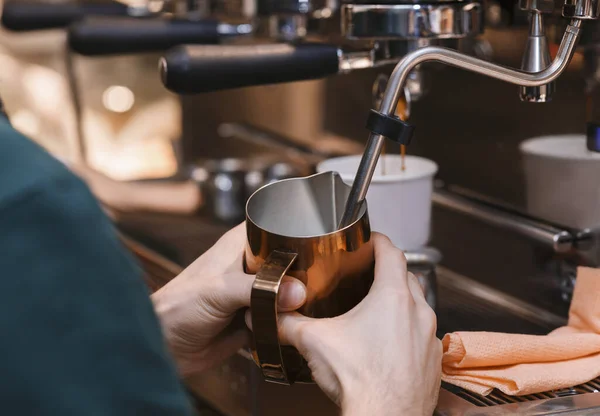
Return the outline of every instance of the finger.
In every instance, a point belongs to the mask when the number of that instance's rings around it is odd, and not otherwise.
[[[226,245],[231,247],[234,246],[244,247],[246,239],[246,230],[245,221],[230,230],[221,237],[217,243],[217,245]]]
[[[279,340],[282,345],[292,345],[300,351],[304,351],[307,345],[312,343],[311,342],[310,332],[306,330],[312,325],[317,323],[316,319],[307,317],[296,312],[280,314],[278,320]]]
[[[214,286],[208,289],[211,293],[206,294],[207,297],[218,310],[225,314],[231,314],[242,308],[250,306],[252,288],[254,281],[254,276],[248,275],[242,272],[236,272],[227,274],[214,280]]]
[[[277,301],[278,299],[278,311],[287,312],[293,311],[299,308],[305,303],[307,296],[307,291],[305,285],[297,279],[289,276],[285,276],[280,286]]]
[[[433,312],[432,305],[430,305],[427,298],[427,294],[423,286],[417,276],[409,272],[408,277],[409,285],[411,294],[416,306],[421,310],[428,310]]]
[[[242,308],[251,306],[251,297],[252,289],[255,277],[244,273],[237,272],[226,275],[215,283],[216,287],[212,288],[214,293],[212,297],[215,306],[218,306],[221,311],[227,314],[232,313]],[[291,277],[285,276],[279,289],[278,298],[278,310],[283,311],[290,311],[295,310],[304,304],[307,294],[306,288],[303,283],[296,279]]]
[[[424,292],[423,287],[416,276],[410,272],[408,274],[408,282],[411,293],[416,303],[422,301],[426,303],[425,293]]]
[[[221,335],[217,340],[212,343],[208,349],[204,351],[202,359],[192,361],[182,369],[184,376],[193,375],[207,370],[206,363],[210,363],[210,367],[216,366],[238,352],[242,348],[249,344],[250,340],[250,335],[246,329],[242,328]]]
[[[195,261],[191,268],[203,270],[205,274],[216,273],[224,273],[228,271],[244,271],[244,255],[246,240],[246,228],[244,222],[226,233],[206,252]]]
[[[315,319],[307,317],[296,312],[280,314],[278,318],[279,340],[282,345],[291,345],[302,351],[308,342],[310,342],[310,337],[306,337],[306,325],[310,325],[311,323],[315,323]],[[245,320],[247,327],[251,330],[253,330],[251,311],[247,310],[245,316]]]
[[[434,311],[427,301],[423,288],[417,277],[413,273],[409,273],[408,277],[410,289],[415,303],[417,314],[420,318],[417,318],[421,330],[429,335],[430,337],[435,338],[437,331],[437,317]]]
[[[407,272],[407,262],[404,253],[393,245],[389,238],[379,233],[373,233],[372,238],[374,246],[375,260],[375,280],[373,285],[375,288],[380,287],[390,287],[390,285],[404,291],[409,291]]]
[[[246,240],[246,231],[245,222],[226,232],[200,259],[205,258],[212,258],[212,255],[218,255],[226,252],[229,257],[233,252],[236,263],[243,258],[244,249]],[[239,262],[240,266],[243,263]]]

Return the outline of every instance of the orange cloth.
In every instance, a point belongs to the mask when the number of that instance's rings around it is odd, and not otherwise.
[[[443,339],[444,354],[442,368],[444,381],[482,395],[487,395],[495,388],[509,395],[523,395],[569,387],[584,383],[600,376],[600,269],[579,268],[567,326],[559,328],[545,336],[482,332],[459,332],[448,334]]]

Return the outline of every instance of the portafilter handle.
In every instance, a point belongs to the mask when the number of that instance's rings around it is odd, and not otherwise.
[[[35,2],[19,0],[5,1],[1,18],[3,27],[11,31],[33,31],[51,29],[66,28],[72,23],[86,16],[98,15],[103,16],[128,16],[129,7],[124,4],[116,2],[102,3],[75,3],[53,4]]]
[[[190,20],[183,18],[161,18],[157,17],[147,18],[104,18],[94,17],[81,20],[70,26],[68,34],[68,40],[71,50],[84,56],[95,56],[157,52],[165,51],[174,46],[185,44],[217,44],[224,37],[249,33],[251,29],[249,25],[234,25],[222,24],[215,20]]]
[[[179,46],[168,51],[161,60],[160,69],[163,83],[171,91],[181,94],[195,94],[244,87],[309,80],[321,78],[338,73],[340,69],[340,52],[337,46],[309,43],[295,45],[283,43],[276,44],[204,46],[194,45]]]

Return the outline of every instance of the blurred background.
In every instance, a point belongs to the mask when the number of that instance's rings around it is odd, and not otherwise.
[[[16,128],[37,141],[55,155],[70,160],[81,158],[81,145],[85,145],[89,165],[115,179],[126,180],[172,176],[177,172],[177,154],[181,138],[181,106],[177,97],[164,89],[157,74],[158,55],[104,57],[100,59],[85,58],[80,56],[68,57],[66,42],[65,29],[25,33],[18,33],[2,30],[0,38],[0,62],[3,69],[0,84],[0,92],[12,123]],[[79,141],[79,126],[72,89],[74,82],[81,102],[81,131],[83,142]]]

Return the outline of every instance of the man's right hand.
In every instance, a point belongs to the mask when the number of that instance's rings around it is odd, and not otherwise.
[[[435,409],[441,381],[442,343],[436,336],[436,315],[427,303],[417,279],[407,271],[406,258],[400,250],[394,247],[388,238],[379,234],[373,234],[376,262],[374,283],[367,297],[354,309],[342,316],[329,319],[311,319],[298,314],[283,314],[280,319],[280,337],[283,342],[295,346],[308,362],[315,380],[330,398],[340,405],[345,416],[352,415],[431,415]]]

